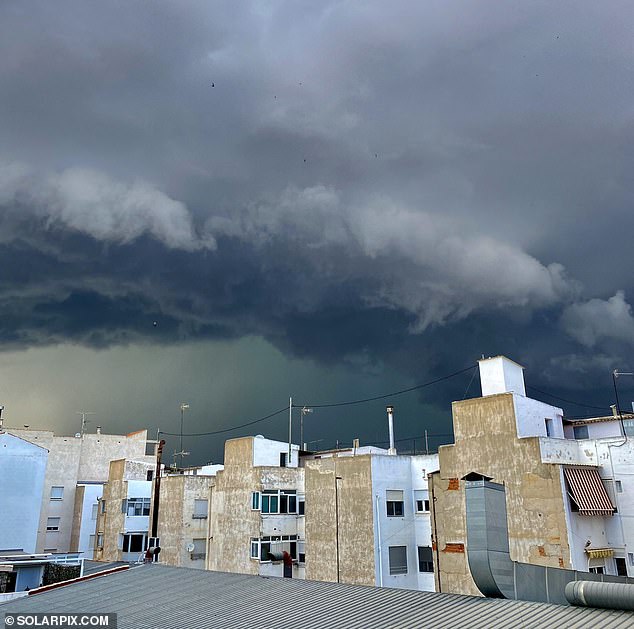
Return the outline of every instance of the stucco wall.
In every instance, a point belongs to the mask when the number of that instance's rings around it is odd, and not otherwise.
[[[442,591],[469,594],[479,594],[468,571],[466,559],[466,541],[464,482],[460,479],[470,472],[477,472],[492,477],[495,482],[505,483],[511,559],[535,564],[570,568],[570,558],[559,466],[541,463],[541,455],[538,438],[517,438],[514,395],[507,393],[453,403],[455,445],[440,447],[440,474],[434,476],[435,510],[438,552],[435,561],[439,558]]]
[[[7,433],[0,432],[0,550],[23,550],[28,553],[34,553],[36,549],[45,474],[48,455],[47,450]]]
[[[306,578],[311,579],[355,584],[376,585],[375,562],[375,537],[374,530],[371,455],[353,457],[336,457],[307,461],[305,469],[306,509],[305,527],[306,533]],[[339,562],[339,575],[336,567]]]

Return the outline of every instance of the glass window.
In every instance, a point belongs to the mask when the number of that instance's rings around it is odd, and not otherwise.
[[[90,535],[89,538],[89,549],[94,550],[95,546],[96,536],[94,535]]]
[[[626,419],[624,420],[623,421],[623,425],[625,433],[628,436],[634,436],[634,419]]]
[[[305,515],[305,501],[304,499],[300,499],[298,503],[298,514],[301,515]]]
[[[418,552],[419,572],[433,572],[433,561],[432,548],[425,546],[418,546]]]
[[[198,538],[193,540],[194,548],[191,554],[191,560],[200,560],[205,559],[206,555],[206,538]]]
[[[553,423],[553,419],[549,418],[545,418],[546,437],[553,437],[554,431]]]
[[[259,559],[260,554],[259,553],[259,539],[255,538],[251,538],[251,546],[250,557],[253,559]]]
[[[150,513],[150,498],[129,498],[127,501],[127,515],[132,517],[133,516],[148,516]]]
[[[402,517],[404,514],[403,490],[386,490],[386,508],[388,517]]]
[[[64,487],[62,486],[52,486],[51,488],[50,499],[53,500],[61,500],[63,499]]]
[[[91,519],[94,520],[98,519],[97,518],[98,506],[98,504],[93,504],[92,507]]]
[[[625,558],[619,557],[615,557],[615,561],[617,573],[618,576],[627,576],[627,568]]]
[[[588,426],[586,425],[583,425],[579,426],[574,426],[573,429],[574,438],[577,439],[587,439],[589,438],[588,433]]]
[[[430,511],[429,505],[428,492],[427,490],[415,490],[415,508],[417,513],[426,513]]]
[[[622,493],[623,491],[622,485],[622,481],[618,480],[616,480],[615,483],[617,493]]]
[[[46,530],[49,531],[59,531],[60,522],[60,518],[58,517],[50,517],[48,518],[47,519],[47,526]]]
[[[259,510],[260,506],[260,493],[258,492],[252,492],[252,504],[251,506],[252,510]]]
[[[194,511],[193,518],[200,519],[204,519],[208,517],[208,501],[205,499],[196,499],[194,502]]]
[[[389,571],[391,575],[407,574],[408,570],[407,565],[407,546],[389,546]]]

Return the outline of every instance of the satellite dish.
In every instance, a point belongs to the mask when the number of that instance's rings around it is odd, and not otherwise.
[[[195,545],[194,544],[190,542],[187,546],[186,548],[187,552],[193,552]]]

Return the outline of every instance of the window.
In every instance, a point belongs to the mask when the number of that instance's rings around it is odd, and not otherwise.
[[[574,438],[577,439],[587,439],[589,438],[588,433],[588,426],[586,425],[583,425],[579,426],[574,426],[573,428]]]
[[[99,533],[97,536],[97,548],[103,549],[103,533]]]
[[[261,538],[251,538],[250,547],[250,557],[261,562],[266,562],[270,561],[269,552],[276,552],[280,553],[284,551],[288,552],[293,559],[297,559],[297,535],[288,535],[286,536],[265,536]]]
[[[303,498],[299,498],[298,503],[298,515],[305,515],[305,499]]]
[[[598,566],[594,567],[590,567],[589,570],[590,573],[599,574],[604,574],[604,567],[602,566]]]
[[[280,455],[280,467],[286,467],[287,465],[287,453],[285,452],[281,452]]]
[[[94,550],[95,546],[95,540],[96,536],[94,535],[90,535],[89,540],[89,548],[90,550]]]
[[[196,499],[194,502],[194,508],[193,519],[206,519],[208,516],[208,501],[205,499]]]
[[[61,500],[63,499],[64,487],[62,486],[52,486],[51,488],[50,499],[53,500]]]
[[[634,419],[626,419],[624,420],[623,421],[623,425],[625,433],[628,436],[634,436]]]
[[[97,518],[98,508],[98,504],[93,504],[92,507],[91,519],[94,520],[98,519]]]
[[[147,470],[146,475],[146,480],[148,481],[152,481],[153,479],[153,474],[154,474],[153,470]]]
[[[628,558],[630,566],[634,566],[634,553],[629,552],[628,554]]]
[[[429,500],[428,495],[428,491],[424,490],[414,490],[415,504],[415,509],[416,513],[428,513],[430,510]]]
[[[623,481],[617,480],[615,481],[615,485],[617,493],[623,493],[622,482]]]
[[[46,530],[49,531],[59,531],[60,519],[59,517],[51,517],[47,518],[47,525]]]
[[[204,560],[206,557],[206,538],[199,538],[197,539],[193,539],[194,548],[190,555],[192,560]]]
[[[545,421],[546,436],[549,437],[553,437],[554,432],[553,419],[549,418],[546,418]]]
[[[128,516],[149,516],[150,512],[150,497],[146,498],[129,498],[123,501],[122,510]]]
[[[156,452],[156,443],[155,443],[151,441],[146,441],[145,446],[145,455],[148,456],[155,456]]]
[[[251,509],[254,510],[259,510],[260,506],[260,493],[258,492],[252,492],[252,500]]]
[[[619,576],[627,576],[627,568],[625,558],[621,557],[615,557],[615,561],[617,574]]]
[[[389,571],[390,575],[407,574],[408,570],[407,565],[407,546],[389,546]]]
[[[298,559],[299,563],[305,563],[305,541],[298,541]]]
[[[261,512],[264,514],[297,514],[297,501],[296,490],[265,490],[261,492]]]
[[[128,553],[126,552],[135,553],[140,553],[146,550],[146,533],[132,533],[130,534],[124,534],[123,537],[122,551]]]
[[[425,546],[418,546],[418,552],[419,572],[433,572],[433,561],[432,548]]]
[[[402,517],[404,514],[403,490],[386,490],[386,498],[387,516],[392,517]]]
[[[101,506],[101,512],[102,514],[106,513],[106,501],[103,499],[102,498],[100,502]]]

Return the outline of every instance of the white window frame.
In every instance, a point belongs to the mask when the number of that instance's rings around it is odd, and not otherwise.
[[[123,502],[125,503],[125,513],[127,517],[139,517],[144,516],[146,517],[150,515],[150,507],[151,499],[148,497],[143,497],[141,498],[129,498]],[[140,514],[136,512],[140,510]]]
[[[261,495],[259,491],[254,491],[251,495],[251,510],[260,510],[260,495]]]
[[[51,487],[50,496],[50,500],[53,501],[59,501],[63,500],[64,488],[63,486],[53,486]],[[55,490],[62,490],[57,492]],[[58,495],[53,495],[55,494],[60,494]]]
[[[404,490],[386,490],[386,517],[405,517],[404,500]],[[396,513],[396,506],[400,504],[401,514]],[[392,509],[393,513],[390,513],[390,508]]]
[[[399,575],[408,574],[408,567],[407,546],[399,545],[395,546],[388,546],[388,554],[389,574],[392,576]],[[391,551],[394,549],[404,549],[404,555],[405,561],[404,565],[402,564],[397,564],[393,565],[392,560]]]
[[[47,517],[46,532],[56,532],[60,530],[61,518],[59,517]]]
[[[297,515],[297,506],[298,502],[296,490],[286,489],[278,489],[276,490],[262,490],[260,493],[259,503],[261,513],[265,515]],[[286,502],[286,510],[282,510],[282,504],[284,498]],[[275,509],[270,505],[275,502]]]
[[[280,552],[285,551],[289,553],[294,560],[298,558],[299,546],[297,535],[286,535],[282,536],[264,536],[260,538],[250,538],[250,558],[261,563],[270,563],[272,560],[263,558],[264,548],[268,548],[267,553],[273,551]],[[295,556],[292,554],[292,543],[295,543]]]
[[[422,489],[414,490],[414,509],[415,513],[420,514],[428,514],[430,511],[430,507],[429,494],[428,490]],[[421,502],[423,509],[419,508]]]

